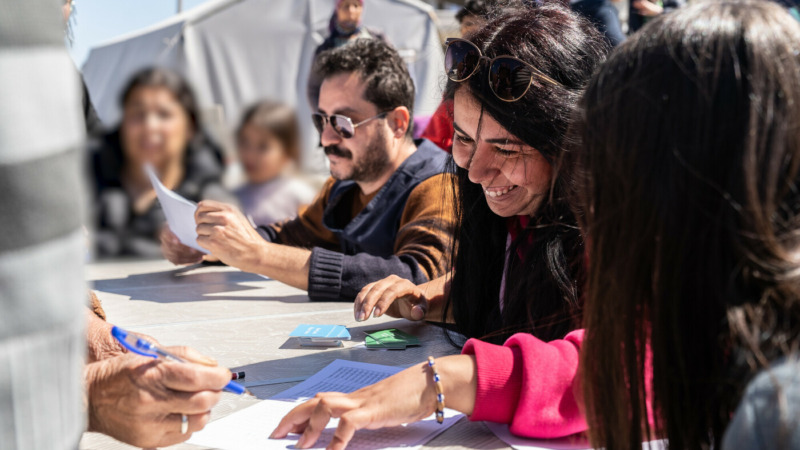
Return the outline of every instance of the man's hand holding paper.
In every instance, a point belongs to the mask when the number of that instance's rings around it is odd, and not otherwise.
[[[199,203],[195,215],[197,238],[197,243],[229,266],[236,267],[244,271],[258,274],[258,267],[263,256],[261,250],[265,248],[268,244],[258,233],[241,211],[232,205],[210,200],[206,200]]]

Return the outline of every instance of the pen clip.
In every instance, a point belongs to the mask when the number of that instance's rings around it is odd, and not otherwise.
[[[122,345],[128,350],[136,354],[147,357],[158,358],[158,354],[153,349],[153,345],[149,342],[116,326],[114,326],[111,331],[112,336]]]

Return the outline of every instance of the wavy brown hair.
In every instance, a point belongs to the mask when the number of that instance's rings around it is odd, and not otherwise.
[[[575,153],[581,221],[585,225],[590,262],[584,318],[586,331],[580,370],[592,445],[612,449],[639,449],[643,440],[654,437],[667,438],[671,449],[719,448],[724,430],[750,377],[770,361],[797,350],[800,330],[800,85],[800,25],[778,6],[767,2],[736,0],[701,2],[653,21],[616,50],[585,90],[579,131],[583,144]],[[653,424],[647,418],[651,406]]]

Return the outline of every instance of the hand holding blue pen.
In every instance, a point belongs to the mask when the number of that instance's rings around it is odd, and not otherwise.
[[[113,337],[119,341],[126,349],[132,352],[146,357],[159,358],[180,363],[187,363],[183,359],[136,335],[114,325],[111,332]],[[222,390],[240,395],[245,393],[246,389],[240,384],[234,381],[230,381]]]

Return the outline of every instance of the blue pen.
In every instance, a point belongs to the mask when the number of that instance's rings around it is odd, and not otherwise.
[[[158,358],[160,357],[164,359],[181,363],[187,363],[183,359],[162,349],[148,341],[139,337],[135,334],[114,326],[111,332],[112,336],[122,345],[131,352],[147,357]],[[238,383],[231,381],[222,389],[225,391],[240,395],[245,393],[246,389]]]

